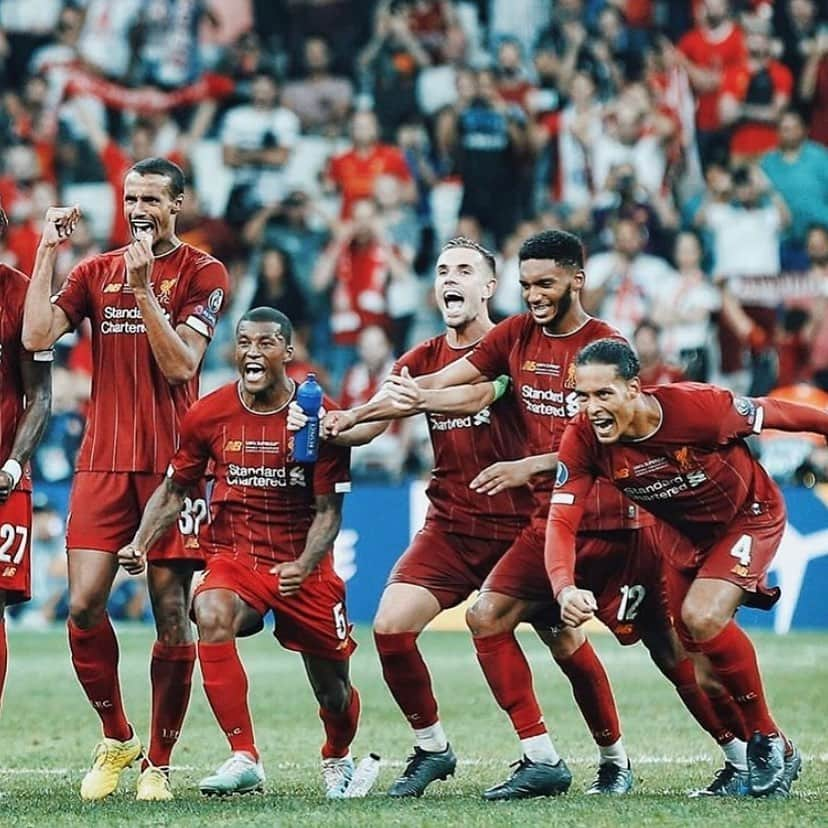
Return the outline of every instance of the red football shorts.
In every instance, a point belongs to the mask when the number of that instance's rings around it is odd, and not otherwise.
[[[0,591],[6,592],[6,605],[28,601],[31,597],[31,537],[32,523],[31,492],[14,490],[5,502],[0,504]]]
[[[608,627],[622,644],[632,644],[640,639],[642,629],[669,628],[661,566],[660,551],[665,535],[673,533],[668,526],[657,522],[654,526],[636,529],[577,534],[576,575],[577,587],[592,591],[598,605],[597,617]],[[545,521],[535,518],[521,533],[509,550],[495,566],[483,585],[482,590],[497,592],[538,604],[538,610],[532,614],[531,623],[540,628],[553,628],[561,626],[560,609],[553,596],[544,565]]]
[[[781,542],[786,526],[785,504],[780,497],[777,502],[764,503],[756,507],[762,510],[758,515],[749,514],[737,516],[728,527],[727,532],[707,547],[693,547],[694,558],[689,554],[674,557],[674,563],[665,565],[665,578],[670,609],[674,618],[680,619],[683,601],[694,580],[701,579],[722,580],[738,586],[746,593],[744,604],[766,610],[772,608],[781,594],[778,587],[768,587],[766,580],[767,573]],[[685,538],[685,549],[693,544]]]
[[[429,590],[439,602],[443,610],[457,605],[480,587],[496,563],[510,547],[511,542],[474,538],[446,531],[433,521],[426,521],[425,525],[415,536],[410,545],[394,566],[388,578],[388,583],[405,583],[420,586]]]
[[[320,569],[306,578],[297,594],[287,597],[280,595],[278,576],[270,573],[268,566],[255,570],[243,561],[220,553],[209,556],[207,567],[193,593],[194,615],[197,621],[196,601],[199,595],[212,589],[225,589],[233,592],[262,617],[272,609],[276,619],[274,634],[284,648],[331,660],[343,661],[348,659],[357,645],[351,636],[352,626],[347,619],[344,582],[329,568]]]
[[[67,549],[88,549],[114,553],[132,540],[140,522],[141,516],[149,498],[164,478],[163,474],[128,472],[101,472],[77,471],[74,477],[67,522]],[[207,506],[203,497],[186,497],[178,522],[167,531],[148,552],[148,561],[155,563],[167,561],[187,560],[204,565],[204,552],[198,541],[198,530],[207,520]]]

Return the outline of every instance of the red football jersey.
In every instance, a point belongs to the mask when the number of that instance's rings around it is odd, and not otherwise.
[[[576,331],[563,335],[550,335],[527,313],[511,317],[498,324],[469,355],[470,362],[487,377],[494,378],[502,374],[510,375],[518,399],[523,421],[523,456],[544,454],[558,450],[564,429],[571,418],[580,412],[574,389],[575,357],[582,348],[597,339],[621,336],[617,330],[601,320],[592,317]],[[638,528],[651,523],[653,519],[627,500],[609,483],[598,480],[593,489],[581,528],[585,531],[597,531]],[[555,478],[549,475],[533,481],[537,509],[545,515]]]
[[[761,432],[764,416],[762,406],[748,397],[735,397],[725,389],[697,383],[682,383],[646,388],[662,408],[661,424],[650,437],[601,445],[585,414],[575,419],[565,433],[559,452],[559,472],[550,510],[550,536],[556,550],[574,549],[574,528],[594,479],[599,476],[611,479],[619,490],[677,529],[700,547],[706,547],[727,531],[736,516],[745,515],[758,519],[773,504],[784,511],[781,493],[747,447],[743,438]],[[556,592],[563,586],[552,582]]]
[[[520,428],[520,414],[512,392],[508,393],[473,416],[457,416],[428,413],[426,417],[434,455],[434,465],[426,494],[430,502],[427,518],[441,524],[447,531],[471,537],[511,540],[527,521],[533,510],[534,500],[529,487],[507,489],[494,496],[475,493],[468,485],[479,472],[496,462],[522,458],[525,454]],[[435,372],[470,353],[474,347],[453,348],[447,342],[444,334],[424,342],[403,355],[394,366],[395,374],[407,367],[413,377]]]
[[[23,273],[4,264],[0,264],[0,466],[7,460],[13,446],[20,420],[24,410],[24,392],[21,366],[22,360],[41,359],[51,361],[53,352],[49,351],[32,354],[24,350],[21,342],[24,301],[29,280]],[[26,491],[31,491],[31,481],[27,468],[17,488]]]
[[[191,487],[203,478],[208,464],[213,463],[215,480],[210,499],[211,522],[201,532],[200,540],[209,554],[224,554],[239,558],[254,569],[296,559],[303,552],[308,532],[315,514],[315,496],[350,492],[350,450],[321,441],[317,463],[300,465],[292,459],[294,433],[287,430],[287,411],[290,400],[278,411],[263,413],[250,410],[242,402],[238,382],[223,386],[196,402],[184,417],[181,428],[181,447],[171,460],[168,475],[180,486]],[[331,569],[333,564],[330,553],[320,564],[320,569]],[[335,403],[326,397],[323,403],[327,410],[337,409]]]
[[[87,316],[92,324],[93,372],[91,398],[86,430],[77,461],[77,470],[100,471],[136,471],[162,473],[177,448],[180,419],[198,396],[198,377],[178,386],[170,385],[155,361],[132,290],[127,284],[123,248],[84,260],[71,271],[63,288],[53,299],[75,327]],[[169,253],[155,259],[151,277],[154,292],[174,327],[184,323],[208,339],[212,336],[228,287],[228,275],[223,265],[214,258],[184,243]]]

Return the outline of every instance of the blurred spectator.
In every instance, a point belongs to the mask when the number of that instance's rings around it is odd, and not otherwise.
[[[430,230],[431,218],[430,193],[437,182],[437,173],[428,134],[423,124],[418,122],[402,125],[398,131],[397,142],[402,152],[407,166],[414,180],[416,196],[416,209],[425,229]]]
[[[511,232],[520,218],[525,194],[522,190],[528,153],[528,136],[525,115],[519,107],[505,103],[499,96],[494,75],[489,71],[477,72],[475,96],[460,112],[446,114],[441,125],[446,149],[454,155],[463,186],[463,196],[459,215],[476,219],[486,233],[491,233],[498,247]]]
[[[744,362],[744,347],[749,345],[752,355],[752,385],[756,394],[766,393],[774,383],[768,375],[768,365],[758,360],[772,343],[775,331],[776,308],[780,300],[777,283],[780,270],[780,241],[782,230],[789,223],[790,214],[783,201],[772,191],[765,176],[755,167],[737,167],[733,174],[733,201],[706,202],[696,217],[697,224],[710,230],[714,248],[714,276],[723,286],[723,304],[719,336],[721,351],[721,370],[726,375],[734,375],[742,369]],[[764,391],[754,389],[767,385]]]
[[[383,140],[392,140],[399,125],[417,115],[416,84],[419,70],[431,64],[431,58],[411,30],[409,21],[408,4],[405,0],[379,0],[375,13],[373,37],[359,56],[359,65],[363,76],[362,91],[370,95],[379,121]]]
[[[2,63],[4,86],[18,87],[22,84],[32,52],[47,42],[50,34],[57,24],[63,4],[62,0],[43,0],[35,3],[30,0],[4,0],[0,5],[0,63]]]
[[[242,33],[225,53],[217,66],[217,71],[233,79],[235,86],[235,94],[225,104],[223,108],[249,103],[252,97],[252,89],[253,81],[260,72],[274,75],[278,72],[274,55],[263,47],[259,36],[255,30]]]
[[[428,54],[433,64],[442,63],[446,58],[445,49],[449,31],[457,24],[457,15],[454,0],[405,0],[404,7],[407,13],[409,29],[422,47]]]
[[[746,49],[743,30],[732,20],[729,0],[705,0],[699,7],[700,13],[696,27],[682,37],[678,44],[679,53],[685,57],[683,64],[687,71],[692,85],[697,94],[697,108],[698,146],[703,163],[726,158],[729,151],[728,134],[722,123],[719,108],[724,73],[731,68],[742,64],[746,56]]]
[[[79,8],[70,5],[64,7],[56,24],[51,41],[37,49],[32,55],[29,65],[29,71],[34,75],[39,75],[45,78],[49,86],[48,104],[55,110],[61,102],[68,71],[73,66],[80,60],[79,43],[84,20],[83,11]]]
[[[671,231],[677,226],[678,216],[667,199],[651,194],[638,183],[634,165],[627,163],[622,163],[611,168],[607,177],[604,189],[596,195],[592,215],[592,231],[601,248],[611,246],[614,236],[614,225],[621,219],[633,221],[640,228],[644,241],[644,248],[647,252],[665,257],[671,249]]]
[[[310,372],[316,374],[317,380],[327,394],[331,388],[331,381],[326,369],[311,358],[304,335],[294,336],[292,343],[294,350],[293,357],[286,367],[286,374],[298,384],[304,382]]]
[[[294,274],[291,259],[282,249],[271,247],[267,247],[262,250],[258,273],[255,293],[250,301],[250,308],[265,307],[276,308],[288,316],[299,335],[303,338],[307,338],[310,322],[305,298]]]
[[[137,64],[132,48],[133,34],[138,23],[144,0],[120,0],[116,3],[106,0],[88,0],[85,5],[84,23],[79,44],[79,50],[84,61],[92,66],[110,80],[124,81]]]
[[[9,250],[13,253],[19,269],[28,275],[33,272],[35,259],[43,225],[43,217],[47,209],[58,201],[55,189],[50,183],[41,180],[34,183],[31,188],[30,197],[24,201],[18,201],[6,235],[6,243]]]
[[[348,369],[343,380],[339,403],[344,408],[350,408],[367,402],[376,394],[385,378],[392,372],[394,361],[390,340],[383,328],[371,324],[360,332],[357,345],[358,360]],[[398,478],[405,462],[407,452],[404,446],[404,435],[408,432],[406,420],[393,424],[378,438],[365,445],[352,449],[352,472],[356,475],[368,476],[380,474]]]
[[[409,265],[391,243],[379,219],[375,202],[363,198],[354,204],[352,220],[338,222],[334,227],[334,238],[318,261],[314,276],[314,287],[321,291],[331,290],[331,327],[333,343],[329,365],[335,387],[340,383],[347,369],[355,361],[357,339],[361,330],[369,325],[378,325],[387,331],[391,330],[392,322],[388,299],[388,289],[391,282],[408,283],[412,277]]]
[[[352,149],[335,156],[330,160],[326,174],[328,188],[338,190],[342,196],[341,213],[342,218],[349,218],[356,199],[372,198],[377,176],[387,174],[397,177],[403,185],[403,200],[412,204],[416,199],[415,185],[404,157],[396,146],[379,142],[378,122],[375,113],[368,111],[362,111],[354,113],[351,124]]]
[[[224,262],[234,259],[242,252],[242,246],[237,235],[223,218],[209,216],[204,212],[197,190],[188,182],[184,189],[184,198],[176,222],[176,234],[179,239],[200,249]]]
[[[622,217],[613,226],[614,242],[612,251],[591,255],[585,264],[587,277],[583,294],[583,303],[586,310],[618,328],[625,337],[630,338],[638,324],[653,315],[654,309],[665,294],[674,292],[678,276],[664,259],[644,253],[645,235],[640,226],[632,219]]]
[[[642,385],[648,386],[673,383],[682,381],[686,378],[681,368],[667,361],[661,349],[661,328],[648,318],[639,323],[634,332],[632,340],[632,344],[638,355],[640,363],[640,370],[639,375]]]
[[[413,262],[420,246],[420,223],[413,208],[402,201],[402,190],[399,180],[391,175],[384,174],[377,177],[374,188],[374,196],[385,227],[390,239],[407,261]]]
[[[631,164],[635,171],[635,178],[639,185],[650,194],[656,194],[660,192],[664,183],[666,160],[663,137],[645,129],[648,113],[628,100],[619,103],[605,118],[604,129],[595,141],[593,148],[593,172],[596,188],[604,191],[611,168],[620,164]]]
[[[653,318],[658,320],[661,327],[660,343],[667,359],[680,365],[686,379],[705,382],[710,379],[711,369],[709,355],[709,348],[713,314],[718,312],[721,306],[721,296],[702,269],[702,247],[698,235],[692,231],[683,231],[677,236],[674,249],[673,260],[679,276],[670,289],[663,292],[653,311]]]
[[[775,9],[776,33],[782,40],[782,49],[781,60],[791,72],[794,78],[800,78],[810,56],[816,51],[820,24],[820,15],[816,0],[789,0],[778,4],[779,8]]]
[[[828,392],[828,225],[817,225],[809,229],[806,239],[806,247],[809,260],[809,274],[815,290],[815,299],[810,308],[810,320],[806,330],[806,334],[810,347],[810,365],[814,382],[820,388]]]
[[[336,136],[344,133],[353,98],[352,84],[347,77],[333,75],[330,70],[330,56],[328,43],[320,37],[311,37],[305,42],[303,70],[300,79],[285,84],[283,104],[298,115],[304,132]]]
[[[574,75],[570,89],[570,101],[556,120],[557,130],[557,156],[558,162],[557,189],[559,198],[568,214],[567,222],[575,231],[585,229],[589,224],[589,216],[593,198],[596,193],[596,183],[593,176],[592,152],[601,135],[603,128],[603,106],[596,98],[595,81],[589,73],[582,71]]]
[[[279,201],[285,195],[286,183],[282,173],[300,134],[299,118],[291,111],[279,104],[280,88],[277,76],[259,69],[254,76],[251,87],[251,103],[233,108],[227,112],[222,128],[221,138],[224,163],[233,170],[233,187],[227,204],[227,218],[233,224],[240,224],[261,206]]]
[[[814,45],[809,54],[799,79],[799,94],[802,101],[810,107],[810,114],[809,130],[811,138],[824,145],[828,145],[828,25],[823,23],[820,28]]]
[[[728,68],[723,77],[719,105],[719,114],[723,125],[731,127],[730,150],[732,161],[737,163],[754,160],[763,153],[776,147],[778,141],[776,127],[781,113],[790,101],[793,85],[793,79],[787,67],[772,58],[771,41],[763,21],[755,20],[746,36],[747,58],[743,63]]]
[[[497,82],[497,94],[505,103],[519,106],[528,114],[531,109],[530,103],[535,87],[529,77],[524,61],[524,56],[520,43],[514,39],[503,39],[500,44],[497,51],[497,60],[495,71]]]
[[[795,250],[788,253],[802,253],[791,261],[783,261],[783,266],[801,270],[805,264],[804,248],[807,229],[812,224],[828,225],[828,148],[806,139],[805,126],[801,115],[793,109],[787,109],[781,116],[778,127],[779,147],[765,155],[761,161],[761,167],[785,202],[791,214],[791,224],[788,239]]]
[[[326,220],[306,191],[292,190],[283,201],[264,206],[247,221],[241,234],[245,243],[252,247],[277,247],[284,250],[292,259],[297,279],[307,295],[311,292],[313,270],[318,257],[328,238]]]
[[[159,86],[165,89],[172,89],[195,82],[201,69],[198,42],[199,30],[203,20],[218,27],[218,18],[206,0],[148,0],[144,4],[135,37],[140,64],[138,75],[140,81]]]
[[[30,628],[39,628],[54,620],[54,606],[62,599],[66,586],[66,552],[64,540],[64,528],[62,504],[53,503],[42,491],[36,491],[32,498],[32,516],[31,537],[33,565],[32,570],[32,602],[25,606],[21,622],[23,626]]]
[[[446,106],[450,106],[456,103],[458,94],[457,89],[457,75],[464,67],[468,50],[466,34],[460,26],[454,25],[448,29],[442,50],[443,58],[441,63],[422,68],[417,78],[417,99],[419,111],[424,115],[430,117]]]

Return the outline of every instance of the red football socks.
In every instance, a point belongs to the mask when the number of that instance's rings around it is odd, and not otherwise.
[[[259,757],[255,744],[252,722],[248,702],[248,679],[238,654],[235,640],[216,643],[198,642],[198,654],[205,693],[218,723],[228,739],[232,751],[249,753],[257,761]]]
[[[438,721],[438,707],[432,688],[431,678],[427,667],[417,646],[418,633],[412,632],[382,634],[374,632],[374,639],[382,667],[384,679],[394,699],[412,727],[419,729],[432,726]]]
[[[321,752],[323,759],[332,758],[339,758],[347,756],[358,727],[361,704],[359,693],[352,684],[350,698],[347,708],[342,713],[319,708],[319,715],[323,723],[326,739]]]
[[[72,662],[78,679],[93,707],[101,720],[105,737],[123,741],[131,738],[132,730],[127,720],[123,705],[118,676],[119,648],[109,617],[105,614],[97,625],[85,630],[78,628],[70,618],[68,622],[68,634]]]
[[[545,734],[547,730],[539,704],[534,693],[531,672],[527,661],[513,633],[509,632],[493,635],[473,638],[478,660],[495,699],[499,705],[508,715],[519,738],[524,739]]]
[[[748,733],[758,732],[768,735],[779,733],[778,729],[769,712],[765,698],[755,650],[748,636],[731,620],[717,635],[706,641],[698,642],[698,647],[710,660],[718,678],[738,704]]]
[[[715,739],[717,743],[724,744],[732,740],[736,734],[729,728],[727,722],[721,719],[710,698],[703,692],[696,679],[694,664],[690,658],[685,658],[672,670],[667,672],[667,676],[674,685],[678,694],[686,708],[701,727]],[[723,704],[725,698],[731,697],[720,697]]]
[[[0,704],[2,701],[3,693],[7,671],[7,641],[5,621],[0,618]]]
[[[196,656],[196,647],[192,642],[179,645],[166,645],[157,640],[153,646],[150,670],[152,697],[151,726],[147,761],[157,767],[168,767],[173,749],[179,737],[190,699],[192,673]]]
[[[621,735],[619,718],[608,676],[602,664],[589,641],[585,641],[569,658],[555,660],[570,682],[575,700],[597,745],[602,746],[612,745],[620,739]]]

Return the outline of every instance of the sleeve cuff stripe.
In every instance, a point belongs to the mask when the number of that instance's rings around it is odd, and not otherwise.
[[[551,499],[551,504],[558,504],[573,505],[575,500],[574,494],[568,493],[554,493]]]
[[[33,352],[32,357],[34,362],[52,362],[54,359],[54,351],[50,349],[48,350],[44,350]]]
[[[753,426],[753,432],[756,434],[760,434],[762,430],[763,426],[764,416],[764,410],[761,406],[756,409],[755,419]]]
[[[351,493],[351,482],[347,481],[343,482],[336,483],[334,489],[335,493]]]

